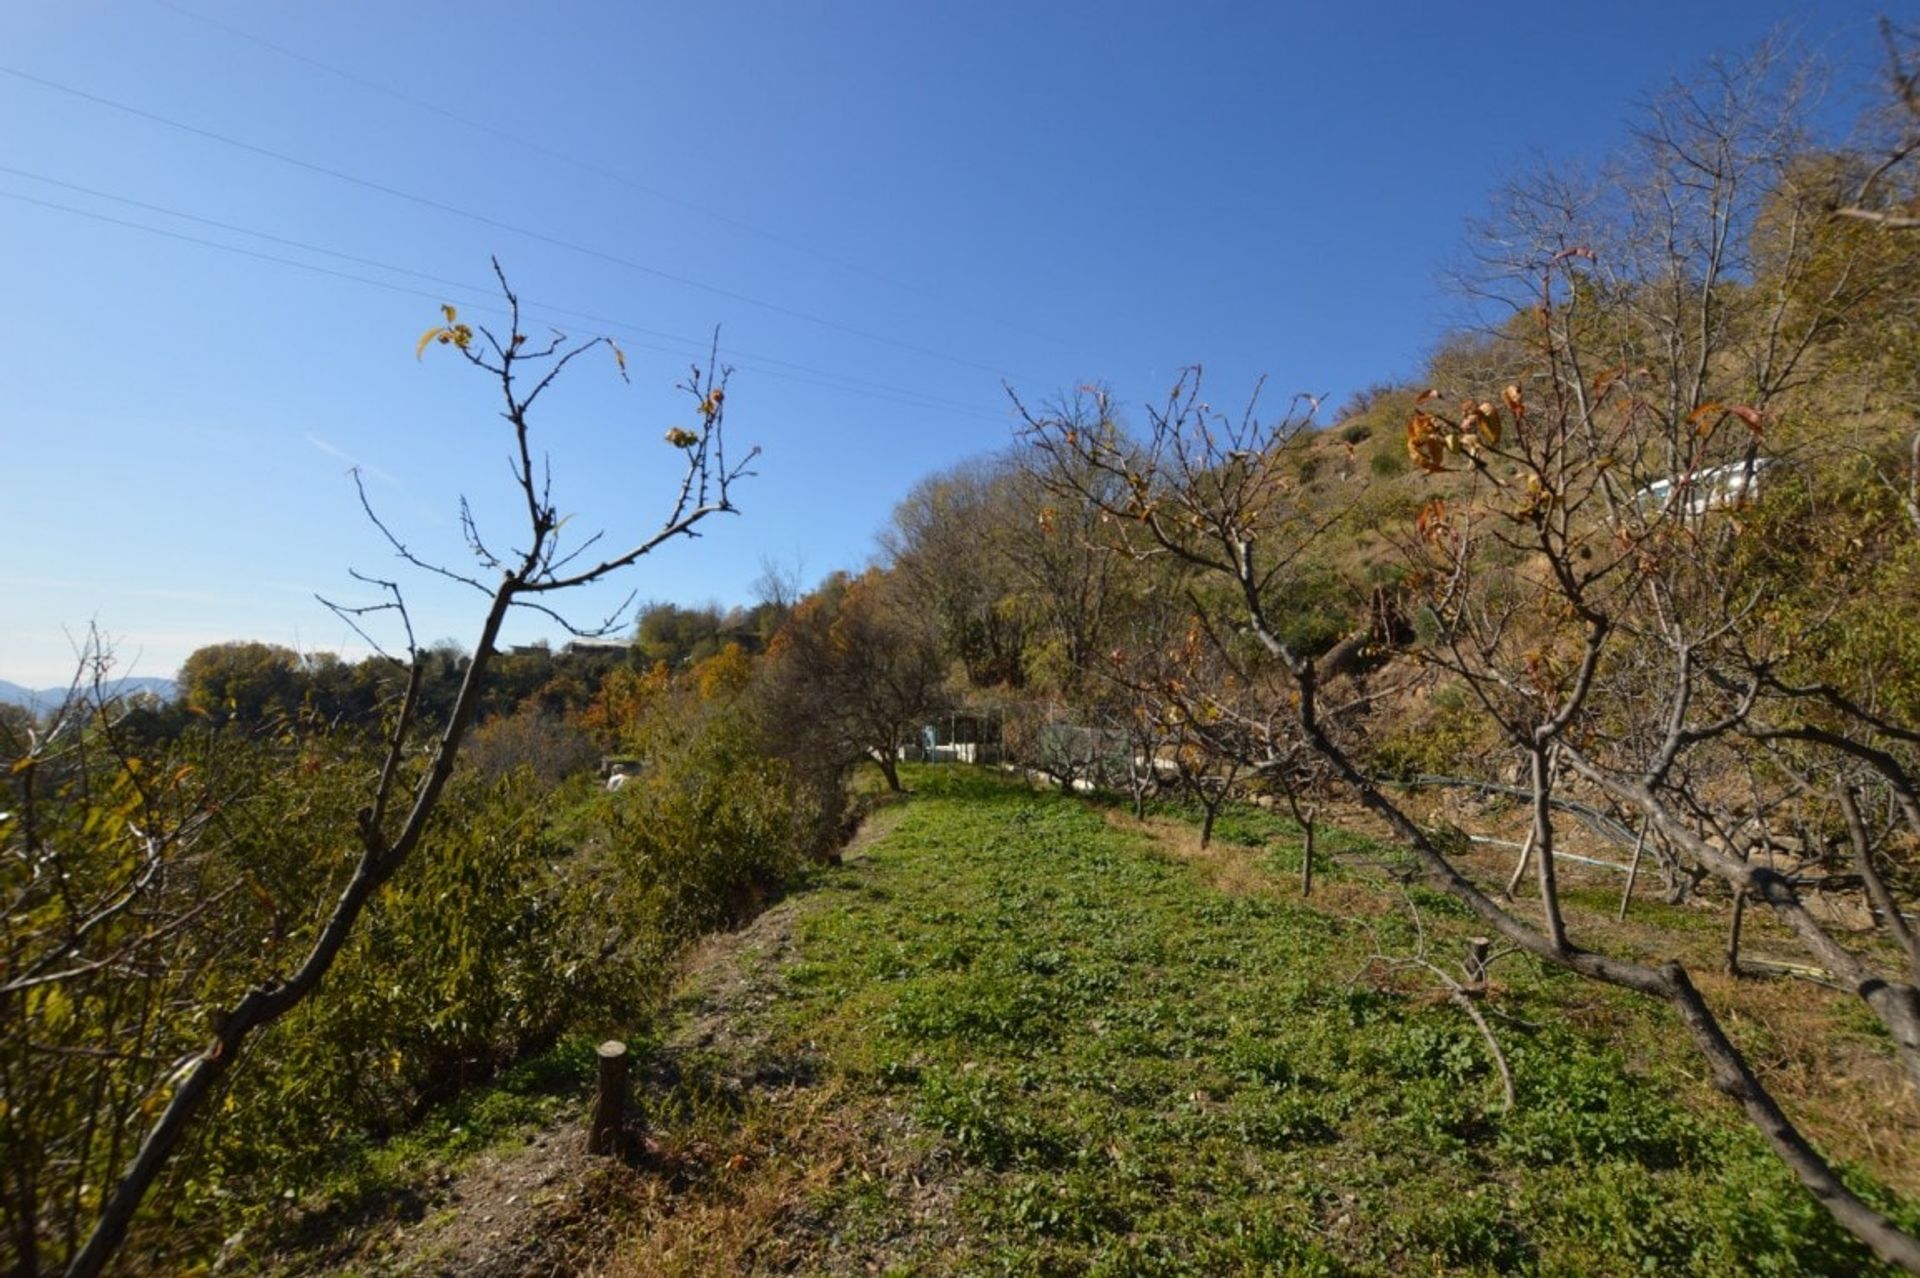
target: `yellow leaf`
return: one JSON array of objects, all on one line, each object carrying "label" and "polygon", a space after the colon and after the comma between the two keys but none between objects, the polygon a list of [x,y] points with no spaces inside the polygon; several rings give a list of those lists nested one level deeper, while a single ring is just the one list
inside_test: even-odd
[{"label": "yellow leaf", "polygon": [[1480,441],[1489,447],[1497,447],[1502,437],[1502,421],[1500,411],[1491,402],[1483,402],[1476,405],[1469,405],[1463,415],[1462,429],[1473,431]]},{"label": "yellow leaf", "polygon": [[609,338],[608,345],[613,354],[619,369],[623,375],[626,371],[626,357],[620,347]]},{"label": "yellow leaf", "polygon": [[423,359],[425,347],[437,339],[444,343],[448,336],[448,330],[444,328],[434,328],[426,331],[419,340],[416,347],[416,360]]},{"label": "yellow leaf", "polygon": [[458,316],[456,310],[451,304],[443,304],[442,310],[446,320],[449,325],[453,324]]},{"label": "yellow leaf", "polygon": [[66,1025],[72,1018],[73,1007],[71,999],[58,984],[40,986],[29,992],[27,1000],[27,1016],[30,1023],[35,1022],[47,1031],[54,1031]]}]

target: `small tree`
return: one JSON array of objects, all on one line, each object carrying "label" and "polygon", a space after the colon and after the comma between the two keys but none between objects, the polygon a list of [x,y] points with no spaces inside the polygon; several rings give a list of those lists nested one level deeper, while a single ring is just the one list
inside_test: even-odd
[{"label": "small tree", "polygon": [[257,642],[229,642],[197,648],[182,664],[177,680],[180,697],[194,711],[219,724],[231,721],[246,727],[257,727],[270,718],[288,718],[300,709],[307,680],[302,657],[290,648]]},{"label": "small tree", "polygon": [[1025,684],[1030,651],[1036,640],[1031,612],[1018,597],[1022,585],[1001,550],[1001,531],[1011,523],[1017,500],[1008,468],[991,462],[972,462],[921,481],[894,510],[893,527],[881,535],[898,596],[913,613],[934,629],[944,650],[963,664],[968,681],[976,687],[1003,685],[1017,688]]},{"label": "small tree", "polygon": [[869,759],[879,766],[891,790],[899,791],[898,748],[926,718],[942,708],[945,668],[929,628],[896,598],[897,584],[877,569],[852,579],[836,575],[796,606],[771,644],[766,703],[770,734],[786,734],[825,752],[845,767]]},{"label": "small tree", "polygon": [[[495,264],[510,319],[504,334],[460,321],[453,307],[419,341],[421,355],[433,344],[447,346],[496,383],[509,431],[509,465],[525,517],[516,549],[496,551],[462,499],[460,520],[475,567],[453,568],[416,554],[375,512],[362,485],[362,508],[398,557],[410,566],[465,585],[487,601],[475,644],[445,711],[429,717],[422,690],[437,654],[416,642],[400,584],[355,572],[355,579],[380,591],[381,602],[351,607],[329,604],[368,639],[362,624],[379,617],[394,618],[404,636],[405,689],[388,729],[384,757],[354,820],[356,844],[352,869],[300,958],[290,969],[258,982],[227,1007],[191,1007],[211,1030],[207,1045],[153,1082],[137,1112],[151,1116],[138,1147],[102,1200],[90,1235],[73,1255],[66,1271],[77,1278],[99,1274],[121,1246],[140,1204],[251,1039],[307,1000],[320,986],[370,904],[425,838],[479,707],[502,627],[513,609],[531,609],[567,624],[552,602],[567,592],[610,577],[716,514],[734,511],[730,491],[752,457],[729,463],[722,438],[728,371],[713,361],[692,370],[683,388],[694,403],[694,426],[666,432],[679,472],[659,524],[612,549],[602,549],[602,535],[568,541],[544,464],[536,462],[532,409],[564,370],[587,353],[605,347],[625,377],[625,356],[604,337],[576,343],[557,333],[535,341],[522,328],[520,302]],[[190,818],[141,840],[122,882],[102,886],[95,912],[74,915],[75,926],[36,933],[41,950],[9,965],[8,994],[24,978],[44,1004],[64,975],[130,960],[130,952],[96,953],[96,943],[107,936],[138,951],[164,940],[164,934],[127,939],[88,919],[122,915],[148,890],[203,823]],[[44,753],[29,751],[15,769],[29,775]],[[582,634],[608,634],[619,622],[618,612],[603,625]]]}]

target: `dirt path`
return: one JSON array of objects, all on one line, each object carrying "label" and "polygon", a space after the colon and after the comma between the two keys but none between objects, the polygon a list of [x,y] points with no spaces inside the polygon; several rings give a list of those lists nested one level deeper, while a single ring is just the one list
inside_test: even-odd
[{"label": "dirt path", "polygon": [[[682,1178],[689,1151],[646,1147],[633,1165],[586,1155],[584,1141],[588,1096],[563,1106],[550,1123],[444,1170],[341,1225],[319,1248],[268,1265],[275,1272],[391,1275],[395,1278],[553,1278],[599,1271],[619,1233],[620,1203]],[[809,1088],[815,1082],[809,1062],[768,1052],[759,1027],[762,1013],[779,997],[793,950],[796,921],[817,902],[813,891],[802,891],[779,901],[739,931],[709,937],[687,955],[668,1014],[674,1025],[658,1054],[644,1064],[636,1089],[641,1110],[685,1086],[689,1071],[698,1071],[698,1089],[721,1108],[740,1109],[749,1098]],[[852,862],[894,822],[897,809],[871,817],[843,855]],[[221,1269],[240,1270],[243,1256],[229,1255]]]}]

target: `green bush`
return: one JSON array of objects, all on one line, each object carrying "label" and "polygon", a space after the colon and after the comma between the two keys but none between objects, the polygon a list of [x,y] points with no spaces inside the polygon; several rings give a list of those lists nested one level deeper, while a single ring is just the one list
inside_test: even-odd
[{"label": "green bush", "polygon": [[1398,718],[1391,730],[1382,734],[1371,749],[1375,771],[1391,776],[1445,775],[1480,768],[1487,750],[1489,725],[1476,704],[1469,704],[1460,689],[1445,687],[1438,689],[1428,701]]},{"label": "green bush", "polygon": [[584,872],[607,897],[614,945],[646,967],[659,972],[670,955],[692,938],[750,916],[778,886],[817,853],[826,834],[816,793],[786,763],[763,755],[748,705],[736,699],[705,703],[684,689],[655,708],[634,744],[646,763],[618,792],[599,794],[585,804],[582,819],[593,855]]},{"label": "green bush", "polygon": [[1369,468],[1374,477],[1381,479],[1391,479],[1405,474],[1409,468],[1408,460],[1398,448],[1383,448],[1372,453],[1369,459]]},{"label": "green bush", "polygon": [[328,1160],[315,1156],[346,1138],[384,1135],[412,1121],[432,1102],[492,1076],[501,1066],[551,1042],[570,1024],[626,1002],[638,978],[631,968],[599,956],[602,907],[566,877],[572,853],[548,834],[546,792],[524,773],[491,783],[470,772],[455,779],[433,836],[374,904],[318,996],[264,1036],[254,1068],[235,1072],[229,1104],[247,1141],[217,1140],[212,1155],[226,1179],[273,1177],[292,1187],[325,1170]]},{"label": "green bush", "polygon": [[[317,993],[260,1036],[151,1196],[128,1253],[159,1269],[192,1266],[244,1221],[334,1177],[359,1149],[416,1124],[431,1107],[577,1030],[634,1032],[653,1009],[678,951],[693,937],[748,916],[833,828],[820,797],[764,752],[748,708],[733,691],[669,687],[642,718],[645,768],[618,794],[579,778],[558,788],[526,766],[460,767],[421,846],[373,901]],[[295,723],[272,735],[192,730],[137,751],[103,718],[74,726],[59,748],[13,768],[23,745],[13,741],[0,769],[16,792],[0,811],[31,814],[31,822],[0,818],[0,888],[10,899],[0,951],[52,969],[75,919],[136,875],[138,908],[107,914],[85,936],[104,953],[134,945],[139,962],[70,964],[72,977],[11,992],[1,1013],[34,1029],[0,1045],[0,1224],[13,1239],[38,1234],[36,1268],[58,1265],[168,1094],[170,1071],[207,1041],[207,1018],[254,986],[286,977],[307,952],[356,859],[355,814],[378,770],[379,746],[368,734]],[[151,835],[166,847],[165,872],[137,879]],[[61,876],[33,874],[35,861],[57,851]]]}]

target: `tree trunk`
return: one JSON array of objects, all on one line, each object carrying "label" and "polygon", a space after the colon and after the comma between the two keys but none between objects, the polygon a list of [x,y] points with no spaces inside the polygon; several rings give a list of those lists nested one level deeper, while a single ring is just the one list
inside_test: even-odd
[{"label": "tree trunk", "polygon": [[[1728,977],[1740,977],[1739,950],[1748,894],[1740,884],[1735,884],[1733,906],[1729,923],[1725,953],[1725,969]],[[1748,860],[1748,854],[1744,849],[1739,856],[1743,863]]]}]

